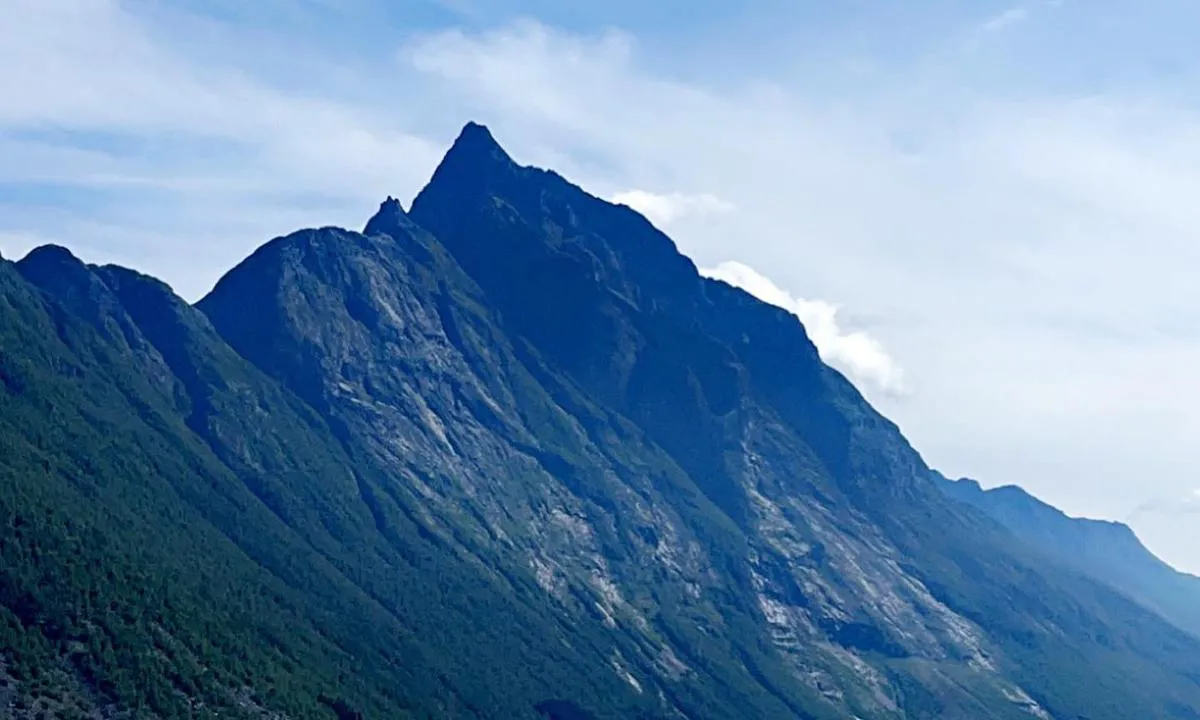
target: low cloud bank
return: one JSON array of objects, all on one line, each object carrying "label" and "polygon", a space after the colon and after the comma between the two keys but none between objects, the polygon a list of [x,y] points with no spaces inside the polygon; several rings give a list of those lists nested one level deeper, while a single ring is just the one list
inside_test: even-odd
[{"label": "low cloud bank", "polygon": [[844,329],[839,322],[837,305],[821,300],[810,300],[794,296],[754,269],[741,263],[730,261],[699,271],[707,277],[725,282],[742,289],[761,300],[789,311],[800,319],[824,361],[844,372],[857,383],[894,395],[902,394],[906,391],[902,370],[878,340],[863,331]]}]

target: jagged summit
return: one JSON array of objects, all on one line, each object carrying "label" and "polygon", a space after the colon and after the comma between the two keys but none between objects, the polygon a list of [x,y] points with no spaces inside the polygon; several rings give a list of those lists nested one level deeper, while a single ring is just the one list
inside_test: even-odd
[{"label": "jagged summit", "polygon": [[473,122],[467,122],[446,154],[434,175],[434,180],[442,171],[464,171],[485,172],[496,169],[514,169],[518,167],[511,157],[498,142],[486,126]]},{"label": "jagged summit", "polygon": [[476,153],[494,157],[500,155],[507,159],[508,156],[485,125],[470,121],[463,127],[447,155],[454,154]]},{"label": "jagged summit", "polygon": [[412,224],[402,206],[400,201],[389,195],[381,204],[378,211],[372,216],[363,229],[363,234],[370,236],[380,234],[392,235],[397,227],[406,227]]},{"label": "jagged summit", "polygon": [[[422,202],[429,206],[431,197],[452,198],[457,202],[478,197],[505,175],[513,175],[522,170],[499,144],[486,126],[472,121],[465,124],[439,164],[429,182],[413,202],[410,211],[414,210]],[[416,226],[399,200],[389,194],[363,228],[363,234],[369,236],[382,234],[391,235],[412,233]],[[431,204],[446,204],[436,199]]]},{"label": "jagged summit", "polygon": [[132,271],[85,265],[60,248],[41,249],[22,266],[0,266],[0,648],[34,648],[29,657],[0,657],[0,717],[13,693],[82,681],[81,698],[164,717],[191,717],[200,706],[222,717],[382,717],[734,719],[1031,720],[1054,717],[1200,719],[1199,593],[1155,568],[1139,546],[1110,542],[1110,527],[1085,525],[993,491],[965,503],[940,489],[915,448],[820,358],[795,316],[700,275],[667,237],[636,212],[598,198],[553,172],[515,164],[483,125],[469,122],[410,209],[388,196],[362,234],[326,226],[277,236],[232,270],[195,306]]},{"label": "jagged summit", "polygon": [[436,169],[430,181],[413,202],[410,211],[414,211],[430,194],[452,195],[464,198],[479,196],[480,191],[518,175],[523,170],[499,144],[485,126],[471,122],[464,126]]}]

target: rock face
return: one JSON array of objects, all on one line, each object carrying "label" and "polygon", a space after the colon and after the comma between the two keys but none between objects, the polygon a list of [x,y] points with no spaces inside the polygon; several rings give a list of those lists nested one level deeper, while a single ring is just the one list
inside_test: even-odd
[{"label": "rock face", "polygon": [[[245,716],[513,718],[1059,718],[1200,718],[1200,643],[1102,579],[1072,569],[976,507],[947,496],[945,483],[841,375],[823,364],[796,317],[707,278],[640,214],[596,199],[553,173],[517,165],[482,126],[468,124],[408,213],[390,197],[360,233],[333,228],[300,231],[267,243],[225,277],[193,308],[158,282],[121,268],[94,268],[52,248],[0,268],[3,401],[6,441],[22,452],[0,455],[0,468],[14,480],[0,504],[10,518],[36,515],[46,503],[69,507],[109,545],[95,545],[97,563],[113,553],[135,581],[112,586],[83,568],[53,586],[67,609],[39,601],[46,542],[70,545],[72,526],[48,523],[14,541],[0,573],[19,592],[0,595],[13,623],[7,637],[42,649],[35,664],[51,663],[96,694],[78,707],[147,707],[164,717],[210,707]],[[93,593],[141,612],[121,637],[132,647],[169,647],[150,676],[122,680],[122,660],[104,655],[103,607],[79,600]],[[164,577],[199,578],[171,583],[172,603],[137,589]],[[78,417],[77,443],[54,433],[58,413]],[[29,374],[35,358],[50,359],[47,373]],[[104,435],[113,417],[127,430]]]}]

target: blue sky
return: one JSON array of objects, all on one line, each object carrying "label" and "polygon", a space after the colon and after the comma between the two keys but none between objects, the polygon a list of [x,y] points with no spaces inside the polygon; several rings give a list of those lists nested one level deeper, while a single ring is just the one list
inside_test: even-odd
[{"label": "blue sky", "polygon": [[800,314],[828,360],[849,373],[938,469],[993,485],[1017,482],[1073,514],[1128,520],[1152,548],[1179,566],[1199,572],[1200,357],[1200,111],[1197,87],[1199,5],[1183,0],[1117,0],[755,2],[483,0],[0,0],[0,252],[10,259],[45,241],[65,244],[90,261],[122,263],[164,278],[189,300],[201,296],[221,273],[271,237],[311,224],[361,225],[385,195],[412,198],[464,121],[484,121],[519,161],[553,167],[598,194],[634,203],[665,228],[698,264]]}]

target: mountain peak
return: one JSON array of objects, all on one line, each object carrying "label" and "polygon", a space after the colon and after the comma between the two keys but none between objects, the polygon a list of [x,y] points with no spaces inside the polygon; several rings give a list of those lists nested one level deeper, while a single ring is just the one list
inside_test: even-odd
[{"label": "mountain peak", "polygon": [[398,240],[404,237],[409,236],[418,231],[417,225],[410,218],[399,201],[389,195],[380,205],[379,209],[368,221],[363,229],[362,234],[367,236],[386,235]]},{"label": "mountain peak", "polygon": [[362,233],[369,236],[381,234],[391,235],[394,228],[408,224],[409,220],[399,200],[389,195],[380,205],[379,209],[368,221]]},{"label": "mountain peak", "polygon": [[23,264],[36,265],[47,263],[77,265],[84,264],[66,247],[54,244],[46,244],[33,249],[19,262]]},{"label": "mountain peak", "polygon": [[404,214],[404,210],[402,205],[399,200],[389,195],[380,205],[379,213],[386,212],[393,214]]},{"label": "mountain peak", "polygon": [[496,169],[516,168],[516,164],[496,140],[488,128],[484,125],[469,121],[462,129],[435,172],[434,179],[449,170],[458,175],[463,173],[480,174]]},{"label": "mountain peak", "polygon": [[106,291],[84,262],[79,259],[67,248],[59,245],[47,244],[33,249],[16,263],[18,270],[26,279],[45,290],[57,294],[69,292],[90,298],[96,302]]},{"label": "mountain peak", "polygon": [[464,126],[436,169],[429,183],[413,202],[414,209],[431,188],[440,188],[450,196],[458,198],[472,197],[494,184],[519,173],[520,168],[495,139],[487,127],[470,121]]},{"label": "mountain peak", "polygon": [[500,154],[507,158],[507,155],[486,126],[470,120],[461,130],[449,153],[454,153],[455,151],[487,154],[491,155]]}]

